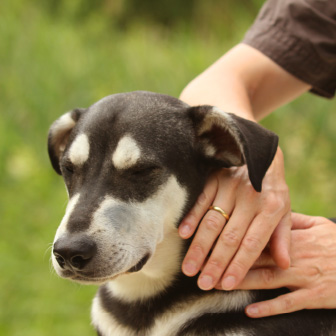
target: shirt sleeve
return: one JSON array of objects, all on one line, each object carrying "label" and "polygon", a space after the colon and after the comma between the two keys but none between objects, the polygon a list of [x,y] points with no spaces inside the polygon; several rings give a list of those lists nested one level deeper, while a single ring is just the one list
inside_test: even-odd
[{"label": "shirt sleeve", "polygon": [[312,86],[311,92],[331,99],[335,95],[336,85],[336,0],[268,0],[261,9],[255,21],[244,37],[243,43],[247,44],[260,51],[270,58],[284,69],[293,75]]}]

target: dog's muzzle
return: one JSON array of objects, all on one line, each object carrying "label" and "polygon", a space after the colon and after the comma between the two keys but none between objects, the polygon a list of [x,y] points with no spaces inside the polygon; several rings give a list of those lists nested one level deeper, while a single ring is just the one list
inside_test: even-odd
[{"label": "dog's muzzle", "polygon": [[109,263],[109,261],[100,260],[97,245],[90,237],[84,234],[77,234],[64,235],[57,239],[53,247],[53,253],[56,264],[61,268],[58,272],[60,276],[74,280],[83,283],[93,283],[104,282],[112,279],[121,274],[127,273],[131,273],[140,271],[151,257],[151,253],[143,251],[143,255],[139,254],[137,262],[135,259],[133,266],[125,264],[117,257],[116,261]]},{"label": "dog's muzzle", "polygon": [[148,252],[137,264],[127,271],[130,273],[135,272],[136,272],[140,271],[147,262],[149,260],[150,256],[150,255]]}]

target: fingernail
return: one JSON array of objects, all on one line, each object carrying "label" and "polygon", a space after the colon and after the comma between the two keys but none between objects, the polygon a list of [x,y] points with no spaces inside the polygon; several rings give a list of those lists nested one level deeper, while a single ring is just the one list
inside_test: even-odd
[{"label": "fingernail", "polygon": [[233,289],[236,283],[236,280],[234,276],[228,276],[223,279],[222,286],[224,290],[229,290]]},{"label": "fingernail", "polygon": [[259,311],[258,307],[254,306],[250,306],[252,307],[248,307],[246,310],[247,314],[250,315],[256,315],[260,312]]},{"label": "fingernail", "polygon": [[204,290],[208,290],[213,288],[213,279],[212,277],[208,275],[203,275],[205,276],[201,276],[199,280],[199,287]]},{"label": "fingernail", "polygon": [[190,275],[192,276],[196,274],[198,270],[197,271],[197,266],[195,262],[191,260],[190,261],[186,261],[183,265],[183,270],[186,275]]},{"label": "fingernail", "polygon": [[180,230],[180,234],[182,237],[186,237],[189,236],[189,235],[191,231],[191,229],[189,225],[184,225],[182,226],[181,226]]}]

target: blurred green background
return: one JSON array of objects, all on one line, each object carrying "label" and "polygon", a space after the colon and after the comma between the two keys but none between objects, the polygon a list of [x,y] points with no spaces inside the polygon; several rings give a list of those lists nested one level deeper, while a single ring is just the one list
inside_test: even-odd
[{"label": "blurred green background", "polygon": [[[0,335],[36,336],[43,335],[95,335],[89,323],[90,302],[97,288],[80,286],[58,278],[50,266],[50,249],[54,234],[65,210],[66,194],[61,178],[54,173],[48,161],[46,149],[46,138],[49,125],[64,112],[75,107],[86,107],[104,96],[112,93],[135,90],[149,90],[177,96],[187,83],[240,40],[258,12],[262,0],[187,0],[183,1],[123,0],[56,0],[42,1],[14,0],[0,2],[0,250]],[[335,103],[307,93],[295,102],[275,112],[262,123],[279,134],[286,159],[287,177],[294,209],[309,214],[335,216],[336,195],[335,190],[336,142]]]}]

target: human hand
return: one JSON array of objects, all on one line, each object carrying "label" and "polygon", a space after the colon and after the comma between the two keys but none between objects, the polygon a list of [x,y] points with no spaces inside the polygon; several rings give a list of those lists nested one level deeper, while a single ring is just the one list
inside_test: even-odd
[{"label": "human hand", "polygon": [[315,217],[292,213],[292,219],[293,227],[291,249],[290,255],[291,259],[291,265],[288,269],[284,270],[278,268],[267,253],[263,254],[260,259],[255,265],[256,269],[250,270],[245,278],[238,287],[240,289],[266,289],[286,287],[292,291],[274,299],[252,304],[246,307],[246,311],[247,315],[254,318],[287,313],[303,309],[311,309],[336,308],[336,224],[327,219],[322,217]]},{"label": "human hand", "polygon": [[[191,237],[197,228],[196,234],[183,261],[182,270],[187,276],[194,276],[202,269],[198,282],[200,289],[211,290],[220,280],[222,289],[231,290],[240,283],[269,241],[272,255],[277,264],[282,268],[288,268],[290,263],[289,253],[291,221],[290,216],[290,204],[288,188],[285,182],[283,158],[281,150],[279,148],[262,184],[262,191],[259,193],[254,190],[249,180],[247,170],[245,166],[237,168],[224,169],[212,175],[195,205],[182,222],[179,228],[180,236],[185,239]],[[231,216],[227,224],[224,217],[219,213],[213,210],[208,210],[210,205],[218,206],[224,210]]]}]

